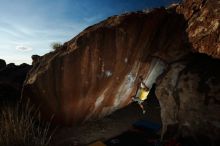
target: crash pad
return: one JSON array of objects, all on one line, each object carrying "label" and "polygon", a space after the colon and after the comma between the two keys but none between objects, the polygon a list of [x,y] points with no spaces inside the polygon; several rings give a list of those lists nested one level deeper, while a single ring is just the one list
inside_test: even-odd
[{"label": "crash pad", "polygon": [[159,124],[146,119],[142,119],[140,120],[139,120],[133,123],[132,125],[133,127],[146,132],[150,132],[154,133],[158,132],[161,128],[161,125]]}]

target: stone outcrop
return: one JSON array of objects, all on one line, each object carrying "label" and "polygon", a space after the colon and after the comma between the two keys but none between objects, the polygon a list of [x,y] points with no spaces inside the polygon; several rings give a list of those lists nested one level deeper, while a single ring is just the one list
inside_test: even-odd
[{"label": "stone outcrop", "polygon": [[22,64],[18,66],[12,63],[7,65],[6,64],[4,60],[1,62],[4,62],[1,69],[0,70],[0,104],[5,102],[9,104],[11,103],[15,103],[16,101],[20,99],[23,83],[29,70],[30,70],[31,66],[27,64]]},{"label": "stone outcrop", "polygon": [[186,31],[188,35],[189,42],[192,46],[191,48],[193,52],[203,53],[212,56],[201,55],[195,54],[180,61],[174,62],[170,64],[166,72],[163,73],[162,78],[159,78],[157,82],[156,94],[159,100],[161,107],[161,116],[163,124],[163,138],[176,137],[191,137],[195,143],[194,145],[219,145],[220,129],[220,119],[218,115],[220,114],[220,103],[219,105],[220,97],[220,74],[219,70],[220,64],[220,60],[212,58],[220,58],[219,48],[220,46],[219,33],[220,11],[219,1],[211,0],[192,0],[194,1],[187,0],[177,7],[177,12],[183,14],[188,24]]},{"label": "stone outcrop", "polygon": [[186,60],[180,62],[176,62],[170,65],[169,69],[163,76],[162,80],[158,81],[158,85],[156,89],[156,94],[160,103],[161,107],[161,114],[163,126],[164,138],[167,138],[178,135],[180,137],[193,136],[193,138],[197,144],[195,145],[208,145],[213,142],[214,142],[216,146],[219,142],[220,132],[220,117],[218,116],[220,113],[220,70],[215,68],[220,66],[220,60],[214,59],[205,55],[195,54],[190,57]]},{"label": "stone outcrop", "polygon": [[[35,103],[40,103],[45,115],[55,115],[54,120],[59,123],[70,125],[75,125],[89,119],[99,118],[109,114],[112,112],[129,104],[131,100],[131,96],[135,94],[137,79],[141,74],[150,88],[152,84],[154,76],[158,76],[166,65],[166,63],[171,62],[183,57],[190,51],[187,45],[187,37],[184,31],[186,23],[182,15],[177,14],[174,9],[168,9],[160,8],[147,13],[141,12],[125,14],[120,16],[115,16],[111,17],[106,20],[88,28],[68,42],[64,43],[62,48],[49,53],[41,57],[39,61],[35,63],[28,76],[25,82],[23,90],[23,96],[31,98]],[[170,32],[171,28],[175,33]],[[155,70],[154,65],[157,69]]]},{"label": "stone outcrop", "polygon": [[40,60],[40,56],[38,55],[33,55],[31,56],[32,60],[32,63],[33,65],[39,61]]},{"label": "stone outcrop", "polygon": [[220,4],[219,0],[184,0],[182,5],[181,3],[181,5],[177,7],[177,12],[183,14],[185,18],[188,22],[188,26],[186,30],[188,34],[189,40],[193,47],[193,50],[200,53],[204,53],[212,56],[216,58],[220,58],[220,38],[219,34],[220,30]]},{"label": "stone outcrop", "polygon": [[[219,0],[187,0],[179,5],[174,5],[166,9],[162,8],[153,10],[149,12],[142,12],[130,13],[111,17],[86,29],[74,38],[66,43],[59,49],[49,53],[41,57],[37,57],[37,61],[34,61],[33,66],[26,79],[23,89],[23,97],[30,98],[33,102],[41,105],[41,109],[45,117],[49,118],[54,114],[54,121],[60,124],[75,125],[87,120],[95,118],[100,118],[112,112],[129,104],[131,100],[131,96],[135,94],[137,79],[141,74],[149,88],[157,79],[156,94],[159,100],[161,108],[161,116],[163,124],[163,137],[169,134],[173,136],[192,136],[196,139],[197,137],[205,135],[211,141],[215,143],[219,133],[219,74],[219,60],[214,58],[220,58],[219,49]],[[212,56],[211,57],[195,54],[202,53]]]}]

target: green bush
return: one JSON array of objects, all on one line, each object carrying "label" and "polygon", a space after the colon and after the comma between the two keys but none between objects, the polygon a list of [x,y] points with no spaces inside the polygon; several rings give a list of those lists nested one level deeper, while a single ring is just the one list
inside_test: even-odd
[{"label": "green bush", "polygon": [[0,122],[0,146],[49,146],[51,135],[49,135],[49,128],[50,124],[46,124],[41,122],[40,117],[39,110],[34,109],[34,107],[30,106],[29,102],[24,106],[20,106],[18,103],[18,105],[14,107],[6,106],[1,109]]},{"label": "green bush", "polygon": [[61,48],[62,48],[63,44],[62,46],[62,43],[58,42],[53,42],[51,45],[51,46],[53,50],[57,50]]}]

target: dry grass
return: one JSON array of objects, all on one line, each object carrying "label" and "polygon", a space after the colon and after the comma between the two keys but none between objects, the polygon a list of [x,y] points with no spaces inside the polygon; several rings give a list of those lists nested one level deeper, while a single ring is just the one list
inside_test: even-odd
[{"label": "dry grass", "polygon": [[48,146],[50,142],[51,136],[47,133],[49,133],[49,128],[50,124],[46,124],[41,122],[39,111],[32,106],[30,106],[29,102],[24,106],[18,105],[14,107],[6,106],[2,108],[0,118],[0,146]]}]

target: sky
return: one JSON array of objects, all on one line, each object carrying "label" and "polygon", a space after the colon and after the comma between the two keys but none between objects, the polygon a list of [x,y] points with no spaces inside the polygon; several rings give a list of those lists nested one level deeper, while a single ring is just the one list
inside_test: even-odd
[{"label": "sky", "polygon": [[4,59],[8,63],[13,63],[18,64],[25,63],[32,64],[31,56],[36,54],[39,55],[43,55],[51,51],[51,44],[54,42],[58,42],[63,43],[71,39],[87,27],[103,20],[113,15],[117,15],[128,12],[141,10],[170,5],[170,4],[179,2],[179,0],[0,0],[0,59]]}]

